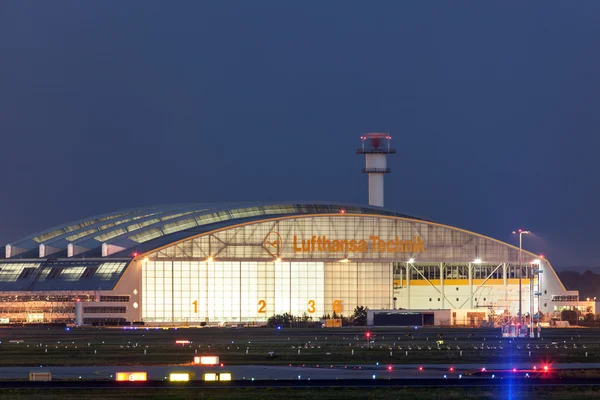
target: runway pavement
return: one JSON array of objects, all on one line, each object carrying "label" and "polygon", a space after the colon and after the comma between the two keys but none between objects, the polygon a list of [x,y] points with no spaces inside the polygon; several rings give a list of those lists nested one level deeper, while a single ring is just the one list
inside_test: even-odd
[{"label": "runway pavement", "polygon": [[600,379],[549,379],[539,378],[524,379],[520,378],[504,379],[495,379],[488,378],[467,380],[451,379],[422,379],[418,380],[390,379],[312,380],[277,380],[214,382],[204,382],[200,381],[175,383],[163,381],[133,382],[98,381],[61,381],[39,382],[9,381],[0,382],[0,389],[26,389],[91,390],[110,389],[119,390],[168,388],[175,390],[179,388],[211,390],[238,388],[347,388],[382,388],[386,387],[437,388],[452,387],[456,388],[495,387],[503,388],[512,387],[533,387],[600,386]]},{"label": "runway pavement", "polygon": [[[30,372],[51,372],[53,380],[114,380],[117,372],[146,372],[149,380],[161,380],[168,379],[169,374],[175,372],[189,372],[192,379],[201,380],[204,372],[230,372],[234,380],[344,380],[377,379],[395,379],[409,380],[432,379],[454,379],[467,379],[480,378],[482,368],[486,368],[484,377],[496,371],[511,371],[516,367],[515,377],[525,377],[526,371],[540,371],[544,368],[542,364],[527,363],[501,364],[406,364],[390,365],[386,364],[350,365],[332,365],[306,366],[232,365],[216,366],[212,367],[188,365],[141,366],[79,366],[35,367],[0,367],[0,380],[28,380]],[[568,364],[553,364],[549,366],[551,372],[568,369],[600,369],[600,363],[570,363]]]}]

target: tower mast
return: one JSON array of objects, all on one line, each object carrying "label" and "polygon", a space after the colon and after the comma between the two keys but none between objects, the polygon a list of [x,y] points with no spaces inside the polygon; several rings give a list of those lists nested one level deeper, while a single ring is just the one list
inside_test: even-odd
[{"label": "tower mast", "polygon": [[388,154],[395,154],[396,150],[391,147],[391,135],[384,133],[368,133],[360,137],[361,141],[361,148],[357,149],[356,153],[365,155],[366,164],[361,173],[368,173],[369,181],[369,204],[375,206],[384,207],[384,175],[391,172],[391,169],[387,167],[386,159]]}]

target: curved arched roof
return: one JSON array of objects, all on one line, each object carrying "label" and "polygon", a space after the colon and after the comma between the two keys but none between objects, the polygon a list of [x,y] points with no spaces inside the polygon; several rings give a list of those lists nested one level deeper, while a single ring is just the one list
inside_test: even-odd
[{"label": "curved arched roof", "polygon": [[12,242],[10,246],[20,250],[20,257],[33,258],[38,256],[39,245],[43,244],[54,257],[66,257],[69,244],[75,247],[78,255],[92,257],[101,255],[102,246],[114,246],[115,251],[110,252],[125,256],[128,249],[141,251],[173,241],[182,239],[216,227],[223,227],[244,221],[257,220],[268,217],[310,214],[328,214],[342,212],[357,214],[386,215],[421,220],[421,218],[398,213],[381,208],[347,203],[331,202],[236,202],[232,203],[198,203],[167,205],[124,210],[113,213],[108,213],[82,219],[47,229]]}]

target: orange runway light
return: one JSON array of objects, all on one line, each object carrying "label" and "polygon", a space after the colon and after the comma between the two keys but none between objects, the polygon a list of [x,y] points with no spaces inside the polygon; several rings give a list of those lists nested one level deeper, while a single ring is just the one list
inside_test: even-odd
[{"label": "orange runway light", "polygon": [[217,356],[195,356],[194,359],[194,364],[207,365],[218,365],[219,363],[219,357]]},{"label": "orange runway light", "polygon": [[116,377],[116,381],[147,381],[147,373],[145,372],[117,372]]},{"label": "orange runway light", "polygon": [[192,343],[188,340],[176,340],[175,343],[177,344],[186,345],[184,344],[189,344]]}]

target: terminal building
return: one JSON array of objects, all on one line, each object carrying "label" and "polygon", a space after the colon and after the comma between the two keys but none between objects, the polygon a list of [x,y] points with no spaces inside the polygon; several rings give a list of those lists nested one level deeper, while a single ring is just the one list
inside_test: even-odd
[{"label": "terminal building", "polygon": [[357,305],[379,310],[449,310],[443,324],[471,324],[534,314],[554,315],[566,307],[595,312],[594,302],[579,301],[578,292],[566,290],[548,260],[509,244],[455,227],[388,210],[383,207],[383,175],[389,171],[385,164],[385,155],[393,152],[367,135],[359,152],[368,156],[364,172],[370,174],[370,205],[323,202],[309,202],[189,204],[140,208],[95,216],[51,228],[7,244],[0,259],[0,323],[62,322],[93,325],[142,323],[147,325],[262,324],[271,316],[284,313],[321,319],[325,315],[351,315]]}]

